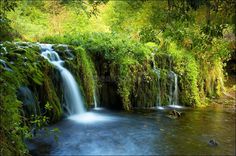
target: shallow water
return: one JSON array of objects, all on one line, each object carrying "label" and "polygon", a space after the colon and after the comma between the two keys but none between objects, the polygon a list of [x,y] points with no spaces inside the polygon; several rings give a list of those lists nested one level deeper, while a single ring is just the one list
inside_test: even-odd
[{"label": "shallow water", "polygon": [[[76,116],[69,119],[66,119],[54,125],[50,128],[56,127],[60,129],[59,139],[56,143],[52,137],[46,137],[36,138],[27,143],[32,155],[41,155],[45,154],[54,155],[109,155],[165,155],[173,154],[180,155],[195,155],[235,155],[235,112],[226,112],[222,110],[212,109],[192,109],[180,110],[183,115],[176,119],[172,119],[167,116],[170,108],[167,110],[136,111],[132,113],[118,112],[111,112],[105,109],[97,110],[93,110],[83,117]],[[218,142],[218,146],[214,147],[210,146],[208,143],[212,138]]]}]

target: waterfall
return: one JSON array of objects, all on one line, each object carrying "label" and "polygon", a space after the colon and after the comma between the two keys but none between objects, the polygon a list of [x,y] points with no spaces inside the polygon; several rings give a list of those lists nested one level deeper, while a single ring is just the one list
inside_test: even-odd
[{"label": "waterfall", "polygon": [[157,88],[158,92],[157,95],[156,106],[161,106],[161,94],[160,81],[160,70],[158,69],[154,69],[154,71],[157,75],[158,80],[157,83]]},{"label": "waterfall", "polygon": [[156,74],[158,79],[157,84],[157,89],[158,91],[156,99],[156,105],[158,108],[162,108],[161,105],[161,89],[160,85],[161,87],[160,82],[160,77],[161,79],[160,75],[161,77],[160,72],[161,71],[157,68],[156,67],[154,57],[154,53],[153,56],[153,60],[152,58],[153,65],[153,69]]},{"label": "waterfall", "polygon": [[95,90],[93,96],[94,104],[94,108],[97,109],[98,108],[97,101],[96,94]]},{"label": "waterfall", "polygon": [[77,84],[74,78],[70,72],[65,68],[63,66],[64,61],[60,59],[58,53],[53,50],[52,45],[48,44],[39,44],[41,48],[41,56],[42,56],[46,59],[58,69],[60,73],[62,80],[63,91],[65,103],[66,110],[68,111],[69,115],[76,114],[80,114],[85,112],[85,109],[81,94]]},{"label": "waterfall", "polygon": [[169,74],[170,82],[169,97],[169,105],[174,105],[172,106],[178,105],[178,78],[177,74],[172,71],[171,70]]}]

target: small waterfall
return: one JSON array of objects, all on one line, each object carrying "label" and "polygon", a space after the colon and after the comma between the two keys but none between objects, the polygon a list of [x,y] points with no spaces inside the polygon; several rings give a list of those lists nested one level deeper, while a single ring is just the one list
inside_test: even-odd
[{"label": "small waterfall", "polygon": [[100,106],[98,101],[100,100],[97,99],[96,88],[93,93],[94,106],[94,110],[102,110],[102,108]]},{"label": "small waterfall", "polygon": [[153,69],[157,76],[158,80],[157,85],[157,89],[158,91],[156,101],[156,105],[158,108],[162,108],[161,105],[162,105],[161,102],[161,89],[160,85],[161,87],[160,81],[161,75],[160,74],[160,70],[157,68],[156,67],[154,57],[154,52],[153,54],[153,60],[152,58],[153,65]]},{"label": "small waterfall", "polygon": [[177,74],[172,71],[171,70],[169,74],[170,82],[169,97],[169,105],[174,105],[172,106],[178,105],[178,78]]},{"label": "small waterfall", "polygon": [[63,66],[64,61],[61,60],[58,54],[58,53],[53,50],[52,45],[48,44],[39,44],[41,47],[41,55],[57,68],[60,72],[61,78],[62,78],[63,90],[64,97],[66,108],[67,112],[68,110],[69,115],[76,114],[80,114],[85,112],[85,109],[81,94],[77,84],[74,78],[70,72],[65,68]]},{"label": "small waterfall", "polygon": [[157,95],[156,106],[161,106],[161,93],[160,80],[160,70],[158,69],[154,69],[154,70],[157,75],[158,80],[157,83],[157,88],[158,92]]},{"label": "small waterfall", "polygon": [[96,96],[95,91],[94,93],[94,97],[93,95],[94,103],[94,107],[95,109],[98,108]]}]

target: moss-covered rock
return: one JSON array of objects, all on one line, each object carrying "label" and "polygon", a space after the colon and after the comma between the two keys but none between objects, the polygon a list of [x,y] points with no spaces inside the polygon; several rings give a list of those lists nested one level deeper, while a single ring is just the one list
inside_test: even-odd
[{"label": "moss-covered rock", "polygon": [[[45,115],[44,108],[46,103],[50,103],[53,109],[49,112],[47,112],[47,116],[49,116],[51,122],[57,121],[61,118],[62,110],[59,99],[57,94],[57,90],[53,84],[54,71],[54,67],[47,61],[41,57],[38,45],[30,43],[19,43],[3,42],[0,47],[3,51],[0,56],[0,59],[5,61],[4,62],[10,70],[6,70],[6,66],[0,65],[0,106],[1,112],[0,116],[1,122],[0,127],[1,135],[1,155],[24,155],[28,152],[23,142],[23,138],[29,134],[31,128],[31,121],[30,116],[35,114],[34,109],[27,109],[21,105],[25,102],[22,98],[17,99],[17,93],[18,89],[22,86],[27,86],[31,90],[33,95],[35,98],[35,103],[40,106],[38,115]],[[24,116],[27,110],[28,115]]]}]

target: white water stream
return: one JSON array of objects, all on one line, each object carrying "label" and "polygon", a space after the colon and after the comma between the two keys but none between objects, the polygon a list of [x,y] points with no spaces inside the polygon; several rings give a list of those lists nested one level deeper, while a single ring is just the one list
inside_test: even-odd
[{"label": "white water stream", "polygon": [[70,72],[65,68],[63,66],[64,61],[61,60],[58,54],[58,53],[53,50],[52,45],[48,44],[38,44],[40,45],[42,50],[41,52],[41,56],[42,56],[45,58],[57,68],[60,72],[61,77],[62,79],[63,87],[63,91],[65,103],[66,108],[69,114],[69,115],[76,114],[80,114],[85,113],[85,109],[81,94],[78,86],[74,78]]}]

